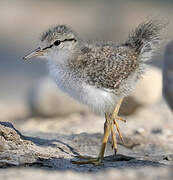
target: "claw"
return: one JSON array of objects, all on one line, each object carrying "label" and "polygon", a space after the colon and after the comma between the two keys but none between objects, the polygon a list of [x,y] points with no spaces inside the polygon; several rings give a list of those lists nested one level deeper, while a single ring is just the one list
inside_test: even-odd
[{"label": "claw", "polygon": [[119,117],[116,117],[116,120],[118,120],[122,121],[126,123],[126,120],[121,117],[117,116]]}]

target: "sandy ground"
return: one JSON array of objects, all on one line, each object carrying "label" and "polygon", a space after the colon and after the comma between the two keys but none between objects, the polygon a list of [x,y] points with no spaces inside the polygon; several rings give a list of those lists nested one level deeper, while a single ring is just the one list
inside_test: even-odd
[{"label": "sandy ground", "polygon": [[[80,160],[74,157],[79,154],[84,155],[97,156],[102,136],[104,118],[97,116],[92,113],[73,113],[70,115],[54,118],[33,118],[18,120],[12,122],[14,126],[19,132],[13,129],[12,124],[5,122],[0,122],[1,141],[0,166],[4,168],[1,169],[0,178],[13,179],[14,175],[18,179],[22,179],[23,176],[27,176],[27,178],[34,174],[34,179],[55,178],[60,178],[64,175],[64,179],[79,179],[84,178],[105,179],[106,177],[122,179],[155,179],[167,179],[172,178],[173,150],[173,136],[172,113],[163,100],[161,102],[141,108],[133,115],[125,117],[127,121],[127,123],[119,122],[122,133],[123,133],[125,143],[124,145],[118,137],[118,152],[117,156],[113,156],[113,152],[111,148],[111,138],[109,141],[106,151],[106,157],[101,166],[85,165],[75,165],[71,163],[71,160]],[[16,169],[15,167],[21,167]]]}]

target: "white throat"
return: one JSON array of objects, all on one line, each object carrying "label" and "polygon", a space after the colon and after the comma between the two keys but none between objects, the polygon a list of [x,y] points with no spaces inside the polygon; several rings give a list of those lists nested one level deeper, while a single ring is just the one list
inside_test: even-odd
[{"label": "white throat", "polygon": [[67,50],[62,50],[58,51],[51,51],[53,52],[48,55],[50,56],[47,56],[47,58],[49,62],[50,63],[55,64],[59,65],[57,64],[61,65],[66,64],[69,59],[71,55],[71,53]]}]

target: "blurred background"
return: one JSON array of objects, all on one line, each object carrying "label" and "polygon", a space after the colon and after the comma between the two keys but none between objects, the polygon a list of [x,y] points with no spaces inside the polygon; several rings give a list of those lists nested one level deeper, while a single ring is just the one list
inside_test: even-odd
[{"label": "blurred background", "polygon": [[164,53],[165,45],[172,40],[172,32],[173,26],[171,21],[173,18],[172,7],[173,9],[173,1],[169,0],[89,0],[85,1],[75,0],[29,0],[0,0],[0,20],[1,24],[0,29],[0,120],[7,121],[26,119],[27,117],[38,116],[46,117],[53,116],[63,116],[75,112],[83,113],[89,111],[86,107],[78,104],[58,91],[54,83],[47,77],[48,75],[44,60],[34,59],[26,62],[21,58],[37,46],[37,41],[41,33],[51,26],[58,24],[67,24],[73,27],[83,39],[106,40],[116,41],[117,43],[122,42],[127,38],[129,31],[148,17],[152,17],[164,19],[168,19],[170,22],[168,27],[163,35],[165,40],[159,52],[152,60],[149,72],[138,87],[135,93],[129,99],[129,103],[123,105],[127,107],[123,113],[127,115],[133,113],[136,108],[144,105],[148,105],[162,101],[162,71],[164,59]]}]

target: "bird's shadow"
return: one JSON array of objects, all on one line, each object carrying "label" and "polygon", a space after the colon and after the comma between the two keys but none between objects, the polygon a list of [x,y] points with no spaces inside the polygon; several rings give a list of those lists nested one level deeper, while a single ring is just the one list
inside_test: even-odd
[{"label": "bird's shadow", "polygon": [[[104,159],[103,163],[99,166],[95,166],[91,164],[89,165],[80,165],[72,164],[71,160],[79,160],[76,156],[80,156],[79,152],[76,151],[72,146],[67,143],[62,141],[57,138],[55,140],[55,138],[54,134],[46,133],[39,133],[33,136],[29,136],[21,134],[18,130],[16,130],[12,124],[4,122],[0,122],[0,124],[13,129],[17,132],[21,139],[30,141],[36,145],[41,147],[46,146],[50,146],[54,148],[57,148],[64,153],[69,155],[73,158],[70,159],[66,158],[59,158],[55,157],[47,158],[39,158],[33,163],[23,165],[23,166],[27,166],[49,170],[62,170],[60,171],[71,170],[81,172],[97,172],[97,171],[109,168],[137,168],[149,166],[158,167],[163,166],[164,164],[151,160],[140,160],[137,158],[120,154],[107,156]],[[95,135],[97,134],[88,134],[86,133],[84,134],[90,137]],[[62,146],[59,146],[55,143],[57,143],[66,147],[63,150]],[[49,138],[47,138],[47,135],[49,135]],[[68,148],[68,151],[64,150]]]},{"label": "bird's shadow", "polygon": [[119,154],[115,156],[119,157],[118,158],[118,160],[116,159],[114,155],[105,157],[103,162],[101,165],[97,166],[91,164],[87,164],[81,165],[72,164],[71,159],[70,160],[65,158],[55,158],[45,159],[41,158],[39,159],[35,162],[31,164],[28,165],[35,168],[39,168],[48,170],[59,171],[63,171],[70,170],[80,172],[97,172],[101,170],[105,170],[111,168],[119,169],[132,168],[151,167],[158,167],[165,166],[164,164],[157,162],[146,160],[139,160],[135,158],[129,156],[124,157],[123,155]]},{"label": "bird's shadow", "polygon": [[[39,137],[37,137],[25,136],[25,139],[31,141],[38,146],[50,146],[56,148],[57,148],[64,153],[69,154],[74,157],[70,159],[64,158],[62,158],[52,157],[48,159],[40,158],[37,159],[37,161],[29,165],[29,166],[37,168],[45,168],[51,170],[59,170],[63,171],[67,170],[71,170],[79,172],[97,172],[104,169],[111,168],[115,168],[119,169],[126,168],[130,168],[151,167],[159,167],[164,166],[164,164],[151,160],[140,160],[137,158],[120,154],[114,155],[110,155],[105,157],[103,163],[99,166],[95,166],[91,164],[84,165],[80,165],[72,164],[73,160],[77,161],[81,161],[77,157],[82,155],[78,152],[70,145],[69,144],[57,139],[53,139],[47,140],[49,139],[43,139]],[[71,151],[66,151],[62,148],[58,146],[54,143],[57,142],[64,146],[65,146]],[[88,134],[89,136],[92,134]]]}]

